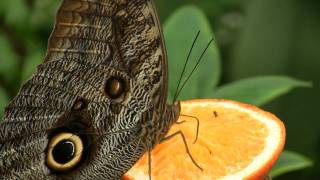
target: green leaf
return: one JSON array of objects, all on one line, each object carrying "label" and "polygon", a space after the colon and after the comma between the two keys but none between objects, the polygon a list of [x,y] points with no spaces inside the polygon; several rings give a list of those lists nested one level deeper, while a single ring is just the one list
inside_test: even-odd
[{"label": "green leaf", "polygon": [[3,115],[5,106],[8,104],[9,100],[7,95],[2,87],[0,87],[0,122],[2,119]]},{"label": "green leaf", "polygon": [[276,163],[273,167],[269,175],[274,178],[275,177],[284,174],[294,171],[299,170],[313,166],[313,162],[309,159],[297,153],[288,151],[284,151]]},{"label": "green leaf", "polygon": [[[5,14],[5,22],[11,26],[15,27],[18,29],[22,29],[27,25],[28,21],[29,9],[26,4],[26,1],[24,0],[10,0],[8,1],[2,1],[0,4],[0,6],[4,6],[5,7],[3,10]],[[6,3],[4,4],[1,3]]]},{"label": "green leaf", "polygon": [[33,30],[37,29],[44,29],[52,31],[51,30],[52,26],[53,26],[55,14],[58,8],[58,7],[61,3],[60,1],[44,0],[35,0],[34,5],[34,6],[30,15],[30,21],[31,27]]},{"label": "green leaf", "polygon": [[17,77],[19,73],[18,72],[19,57],[16,55],[12,47],[12,46],[7,37],[2,34],[0,34],[0,55],[1,53],[0,60],[0,79],[6,82],[6,84],[9,83],[9,84],[16,80]]},{"label": "green leaf", "polygon": [[[254,76],[258,76],[270,74],[282,74],[288,72],[296,72],[291,68],[294,68],[295,63],[301,60],[304,64],[306,59],[301,59],[295,52],[300,50],[300,39],[296,38],[302,32],[291,30],[296,28],[297,16],[298,8],[298,4],[294,1],[262,0],[257,1],[250,1],[246,7],[245,18],[245,22],[237,38],[237,42],[233,44],[233,54],[231,55],[232,59],[229,60],[228,65],[229,78],[233,80],[237,80]],[[297,47],[292,45],[297,43]]]},{"label": "green leaf", "polygon": [[259,106],[263,105],[282,95],[287,93],[293,89],[299,87],[310,87],[311,83],[283,76],[264,76],[260,77],[249,78],[242,80],[229,84],[223,86],[216,90],[211,97],[215,98],[219,98],[230,99],[239,101]]},{"label": "green leaf", "polygon": [[[214,36],[209,23],[204,14],[201,10],[193,6],[185,6],[174,13],[166,22],[164,27],[164,31],[168,55],[169,73],[169,101],[172,101],[182,70],[187,58],[187,55],[196,35],[199,30],[202,31],[194,48],[185,74],[182,83],[186,80],[186,77],[190,74],[202,52],[203,52],[207,44]],[[208,49],[199,66],[189,80],[178,98],[180,99],[201,98],[208,97],[213,91],[220,79],[220,58],[217,46],[214,42]]]}]

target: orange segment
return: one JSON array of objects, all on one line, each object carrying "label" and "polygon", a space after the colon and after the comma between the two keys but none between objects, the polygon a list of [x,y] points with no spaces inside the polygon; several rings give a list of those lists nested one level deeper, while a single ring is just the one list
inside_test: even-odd
[{"label": "orange segment", "polygon": [[[202,100],[194,100],[181,102],[182,108],[180,117],[178,121],[186,121],[185,123],[173,126],[170,131],[169,135],[181,130],[186,138],[188,146],[192,156],[195,160],[204,170],[202,171],[193,164],[187,153],[181,136],[177,136],[155,147],[152,153],[152,180],[200,179],[202,180],[209,179],[260,179],[264,178],[278,157],[283,148],[285,140],[285,129],[283,124],[278,118],[271,114],[255,107],[237,102],[226,100],[214,100],[204,99]],[[124,177],[124,179],[130,179],[141,180],[148,179],[148,159],[145,154],[139,161]],[[198,141],[193,145],[196,135],[196,119],[184,116],[183,115],[193,116],[198,118],[200,121]]]}]

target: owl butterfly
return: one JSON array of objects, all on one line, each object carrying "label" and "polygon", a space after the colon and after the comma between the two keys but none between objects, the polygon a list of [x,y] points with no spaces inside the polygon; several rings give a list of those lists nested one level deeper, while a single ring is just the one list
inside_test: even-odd
[{"label": "owl butterfly", "polygon": [[118,179],[147,151],[151,149],[163,139],[169,128],[177,119],[180,109],[179,102],[172,105],[166,105],[167,91],[167,58],[161,30],[155,9],[151,0],[63,0],[57,14],[55,26],[49,41],[47,53],[44,61],[28,81],[24,83],[18,94],[5,109],[5,115],[0,125],[0,179]]}]

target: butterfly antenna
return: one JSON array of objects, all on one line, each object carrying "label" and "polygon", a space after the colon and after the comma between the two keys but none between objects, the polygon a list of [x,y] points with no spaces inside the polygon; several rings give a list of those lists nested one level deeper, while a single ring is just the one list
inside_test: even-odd
[{"label": "butterfly antenna", "polygon": [[187,82],[191,77],[201,62],[201,61],[203,58],[206,52],[210,46],[211,44],[214,40],[214,38],[212,38],[207,45],[205,49],[198,60],[196,64],[187,78],[182,85],[180,89],[176,95],[174,100],[178,99],[176,98],[178,97],[185,86]]},{"label": "butterfly antenna", "polygon": [[175,93],[173,103],[176,101],[179,88],[184,74],[186,69],[186,67],[188,63],[193,49],[198,38],[200,34],[200,30],[199,30],[196,35],[191,47],[188,53],[187,59],[185,63],[181,74],[179,79],[177,87]]}]

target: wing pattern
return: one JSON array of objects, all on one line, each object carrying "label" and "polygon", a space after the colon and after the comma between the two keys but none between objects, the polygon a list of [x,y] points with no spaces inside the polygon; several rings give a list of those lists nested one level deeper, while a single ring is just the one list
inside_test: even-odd
[{"label": "wing pattern", "polygon": [[[5,116],[0,125],[0,179],[104,179],[117,179],[132,166],[149,147],[142,136],[150,135],[151,140],[156,137],[157,125],[149,133],[145,132],[148,126],[157,124],[163,126],[163,122],[159,124],[160,116],[166,114],[167,69],[166,56],[163,39],[155,10],[151,0],[63,0],[57,14],[55,26],[48,43],[48,48],[44,63],[38,66],[37,70],[33,75],[22,87],[19,93],[6,108]],[[88,146],[90,154],[79,168],[68,174],[55,174],[46,167],[46,152],[51,132],[73,121],[78,121],[77,117],[84,120],[88,125],[92,139]],[[113,76],[122,78],[128,85],[129,89],[126,96],[119,100],[110,99],[105,93],[105,80]],[[75,112],[72,107],[81,98],[88,103],[84,112]]]}]

